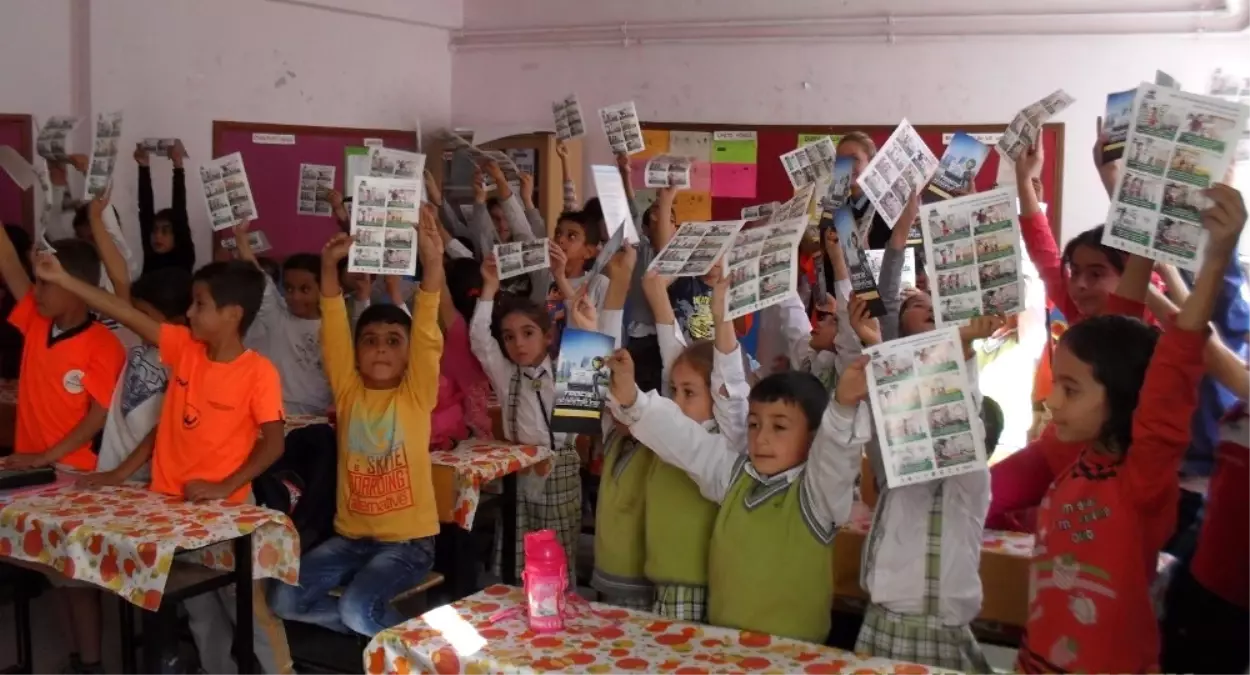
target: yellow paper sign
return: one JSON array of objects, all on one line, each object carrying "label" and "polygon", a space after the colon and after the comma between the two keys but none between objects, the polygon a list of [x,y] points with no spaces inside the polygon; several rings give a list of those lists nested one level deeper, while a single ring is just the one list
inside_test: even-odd
[{"label": "yellow paper sign", "polygon": [[838,144],[842,136],[838,135],[824,134],[799,134],[797,147],[802,147],[819,141],[824,138],[830,138],[835,146]]},{"label": "yellow paper sign", "polygon": [[678,223],[710,221],[712,217],[710,193],[682,191],[677,194],[674,201],[674,208]]},{"label": "yellow paper sign", "polygon": [[652,157],[668,153],[670,146],[670,131],[662,129],[643,129],[642,131],[644,150],[630,156],[633,159],[648,159]]}]

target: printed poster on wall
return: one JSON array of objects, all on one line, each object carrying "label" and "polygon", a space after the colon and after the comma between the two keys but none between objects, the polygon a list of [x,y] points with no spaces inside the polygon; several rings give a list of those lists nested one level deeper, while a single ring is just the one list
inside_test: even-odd
[{"label": "printed poster on wall", "polygon": [[255,220],[259,217],[245,169],[241,153],[235,152],[220,158],[208,161],[200,167],[200,175],[212,227],[214,231],[231,228],[245,220]]},{"label": "printed poster on wall", "polygon": [[420,181],[415,180],[358,176],[352,189],[351,233],[354,239],[349,254],[349,271],[388,275],[415,275],[417,259],[417,246],[416,229],[419,218]]},{"label": "printed poster on wall", "polygon": [[891,341],[863,350],[870,357],[869,378],[870,403],[881,448],[887,486],[894,488],[986,469],[987,465],[983,434],[973,399],[973,391],[964,360],[958,329],[949,327]]},{"label": "printed poster on wall", "polygon": [[613,337],[598,333],[566,327],[561,338],[559,354],[555,369],[555,399],[551,419],[551,432],[556,433],[573,433],[596,434],[602,432],[601,412],[607,397],[609,377],[608,360],[615,348]]},{"label": "printed poster on wall", "polygon": [[1207,237],[1200,212],[1211,204],[1203,191],[1224,177],[1235,156],[1236,147],[1250,116],[1250,107],[1209,96],[1188,93],[1153,84],[1141,84],[1135,97],[1133,118],[1125,145],[1125,168],[1114,191],[1102,243],[1131,253],[1197,272]]}]

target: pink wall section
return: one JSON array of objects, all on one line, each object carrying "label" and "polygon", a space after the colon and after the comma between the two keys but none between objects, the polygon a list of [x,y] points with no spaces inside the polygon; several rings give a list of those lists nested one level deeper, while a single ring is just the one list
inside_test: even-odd
[{"label": "pink wall section", "polygon": [[[1007,122],[1020,108],[1062,86],[1078,101],[1058,119],[1067,123],[1063,220],[1068,238],[1103,220],[1108,202],[1089,159],[1096,117],[1104,111],[1106,95],[1153,78],[1156,67],[1170,72],[1191,90],[1201,90],[1216,65],[1248,67],[1250,36],[1232,38],[1108,37],[1002,39],[988,38],[890,44],[748,44],[458,50],[453,61],[453,116],[462,126],[480,126],[504,121],[550,124],[550,101],[576,91],[587,116],[605,105],[633,99],[643,120],[772,124],[890,124],[904,117],[917,124]],[[589,162],[611,161],[603,134],[596,128],[586,139]],[[482,3],[471,0],[466,6],[466,22],[472,24]],[[632,20],[663,19],[637,12]],[[524,25],[541,22],[543,17],[530,15]]]}]

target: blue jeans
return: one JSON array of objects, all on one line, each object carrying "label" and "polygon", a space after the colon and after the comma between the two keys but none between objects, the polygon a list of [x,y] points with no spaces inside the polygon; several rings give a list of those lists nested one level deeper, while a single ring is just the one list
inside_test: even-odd
[{"label": "blue jeans", "polygon": [[[390,599],[420,583],[433,567],[435,547],[433,537],[399,542],[382,542],[370,539],[351,539],[336,535],[303,555],[300,563],[299,586],[276,585],[270,602],[272,610],[282,619],[318,625],[342,633],[354,632],[371,637],[382,630],[400,623],[406,618],[391,606]],[[341,586],[345,587],[340,598],[331,597],[330,591]]]}]

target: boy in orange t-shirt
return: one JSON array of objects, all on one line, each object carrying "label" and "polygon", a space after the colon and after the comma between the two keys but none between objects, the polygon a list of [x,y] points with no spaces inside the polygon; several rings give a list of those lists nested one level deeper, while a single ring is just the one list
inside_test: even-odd
[{"label": "boy in orange t-shirt", "polygon": [[[103,427],[116,384],[125,360],[125,349],[109,329],[93,319],[85,302],[55,285],[31,280],[7,233],[0,233],[0,273],[17,302],[8,320],[24,337],[19,383],[14,455],[4,459],[4,468],[20,469],[63,464],[82,470],[93,471],[97,463],[93,440]],[[54,243],[55,257],[49,256],[66,276],[81,284],[94,286],[99,283],[100,259],[89,243],[75,240],[60,240]]]},{"label": "boy in orange t-shirt", "polygon": [[[170,369],[170,380],[157,429],[152,462],[152,490],[197,501],[222,499],[237,503],[249,499],[251,481],[270,466],[283,452],[284,420],[280,380],[276,369],[265,357],[243,347],[242,338],[259,310],[265,284],[263,273],[255,265],[243,261],[213,262],[194,273],[188,327],[160,323],[118,297],[68,274],[55,257],[41,253],[36,260],[36,275],[45,283],[62,287],[100,313],[113,318],[147,342],[159,346],[161,359]],[[213,673],[229,668],[233,663],[210,667],[211,659],[226,656],[221,644],[230,644],[232,598],[222,593],[200,595],[186,602],[202,661]],[[263,588],[255,591],[255,652],[265,672],[290,672],[290,657],[283,628],[264,601]]]}]

